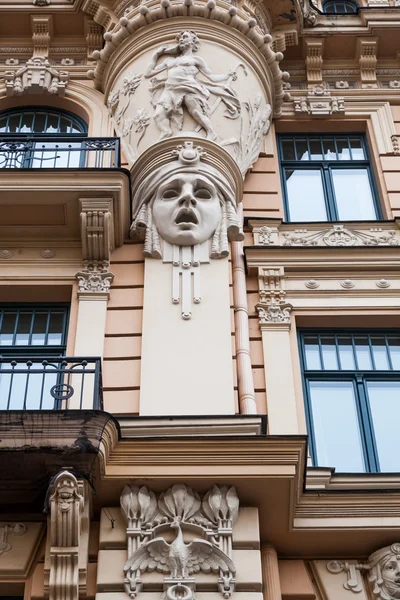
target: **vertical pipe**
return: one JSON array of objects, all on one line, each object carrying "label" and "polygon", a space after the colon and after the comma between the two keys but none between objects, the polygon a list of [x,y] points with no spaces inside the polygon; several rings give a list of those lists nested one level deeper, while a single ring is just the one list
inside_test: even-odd
[{"label": "vertical pipe", "polygon": [[262,574],[263,584],[263,594],[264,600],[282,600],[282,596],[280,583],[277,554],[273,546],[269,545],[264,545],[261,549]]},{"label": "vertical pipe", "polygon": [[[250,346],[247,302],[246,281],[243,247],[243,242],[233,242],[231,245],[234,307],[236,351],[238,379],[239,407],[241,414],[256,414],[257,410],[255,398],[254,386],[250,353]],[[241,203],[238,209],[238,216],[240,223],[243,219],[243,209]]]}]

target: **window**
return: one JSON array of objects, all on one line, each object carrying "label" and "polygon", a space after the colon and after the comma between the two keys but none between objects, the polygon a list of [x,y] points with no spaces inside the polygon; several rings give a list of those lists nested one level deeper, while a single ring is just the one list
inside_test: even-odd
[{"label": "window", "polygon": [[330,14],[353,14],[358,12],[358,6],[357,2],[350,0],[328,0],[323,3],[323,12]]},{"label": "window", "polygon": [[338,472],[400,472],[400,459],[396,450],[398,439],[398,424],[400,420],[400,332],[363,331],[319,332],[311,330],[300,334],[307,416],[311,450],[314,466],[335,467]]},{"label": "window", "polygon": [[47,135],[51,134],[62,135],[85,135],[87,132],[87,127],[85,122],[77,116],[66,111],[43,107],[28,107],[19,109],[0,112],[0,136],[9,135]]},{"label": "window", "polygon": [[[64,305],[20,305],[0,308],[0,410],[41,409],[51,409],[56,407],[54,397],[50,393],[51,388],[59,381],[59,361],[43,365],[41,358],[59,357],[65,355],[68,314],[68,308]],[[30,365],[29,356],[34,362]],[[40,357],[39,361],[35,361],[35,357]]]},{"label": "window", "polygon": [[279,147],[286,216],[287,221],[298,222],[322,221],[377,220],[380,215],[368,153],[364,137],[360,135],[294,135],[282,135],[279,139]]},{"label": "window", "polygon": [[66,111],[43,107],[27,107],[0,113],[0,168],[68,168],[84,166],[85,153],[81,152],[82,140],[87,134],[87,124],[77,116]]}]

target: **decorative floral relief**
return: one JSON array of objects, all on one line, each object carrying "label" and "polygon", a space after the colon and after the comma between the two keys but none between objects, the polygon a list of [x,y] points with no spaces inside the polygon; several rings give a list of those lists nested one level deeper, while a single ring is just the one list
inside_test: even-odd
[{"label": "decorative floral relief", "polygon": [[27,530],[26,525],[22,523],[2,523],[0,526],[0,556],[5,553],[12,551],[11,536],[20,536],[24,534]]},{"label": "decorative floral relief", "polygon": [[[112,90],[108,97],[107,105],[110,115],[113,119],[115,128],[117,132],[121,137],[125,137],[129,136],[129,143],[127,151],[131,153],[129,157],[131,160],[135,160],[137,152],[137,147],[143,136],[150,120],[146,121],[147,113],[145,109],[138,109],[134,119],[125,119],[124,116],[131,103],[131,99],[139,86],[143,76],[132,72],[128,72],[123,79],[121,88]],[[131,152],[132,145],[131,134],[134,124],[136,132],[143,132],[136,144],[136,152]]]},{"label": "decorative floral relief", "polygon": [[[136,598],[142,589],[141,573],[148,570],[154,570],[165,574],[163,600],[195,600],[196,580],[193,575],[201,571],[208,573],[213,572],[219,574],[218,587],[223,597],[229,599],[235,588],[235,566],[231,559],[232,537],[232,527],[238,515],[239,502],[235,489],[231,487],[214,485],[201,500],[198,493],[182,483],[174,485],[157,497],[151,490],[144,486],[126,486],[121,493],[121,507],[127,519],[128,559],[124,567],[124,582],[126,591],[130,598]],[[184,536],[186,531],[199,536],[186,543]],[[172,528],[175,536],[171,543],[166,541],[165,536]]]},{"label": "decorative floral relief", "polygon": [[331,229],[327,229],[318,231],[310,231],[306,228],[302,229],[297,229],[293,232],[283,232],[282,234],[285,239],[282,245],[289,246],[310,246],[325,245],[335,247],[345,247],[357,245],[376,246],[382,245],[399,246],[399,240],[396,236],[396,230],[385,230],[382,228],[371,228],[367,231],[357,230],[347,228],[343,225],[334,225]]},{"label": "decorative floral relief", "polygon": [[256,305],[256,309],[258,313],[260,320],[260,324],[290,324],[291,320],[291,314],[292,306],[282,300],[279,301],[272,297],[269,303],[260,303]]}]

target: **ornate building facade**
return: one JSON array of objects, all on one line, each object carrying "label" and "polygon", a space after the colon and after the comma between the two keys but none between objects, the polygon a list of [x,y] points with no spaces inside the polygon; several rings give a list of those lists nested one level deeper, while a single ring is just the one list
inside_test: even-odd
[{"label": "ornate building facade", "polygon": [[400,2],[391,0],[4,0],[0,4],[0,600],[229,600],[394,600],[400,597],[400,461],[397,448],[400,407]]}]

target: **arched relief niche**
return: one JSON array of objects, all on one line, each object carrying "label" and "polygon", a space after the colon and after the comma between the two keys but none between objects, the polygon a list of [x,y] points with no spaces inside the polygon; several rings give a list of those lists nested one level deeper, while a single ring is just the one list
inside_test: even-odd
[{"label": "arched relief niche", "polygon": [[212,21],[178,18],[173,21],[160,21],[151,28],[143,28],[133,39],[129,38],[114,53],[104,74],[105,99],[116,130],[121,139],[122,148],[132,167],[139,155],[152,145],[164,139],[186,136],[209,139],[225,149],[235,160],[244,175],[259,154],[275,102],[273,77],[266,61],[251,42],[237,32]]}]

